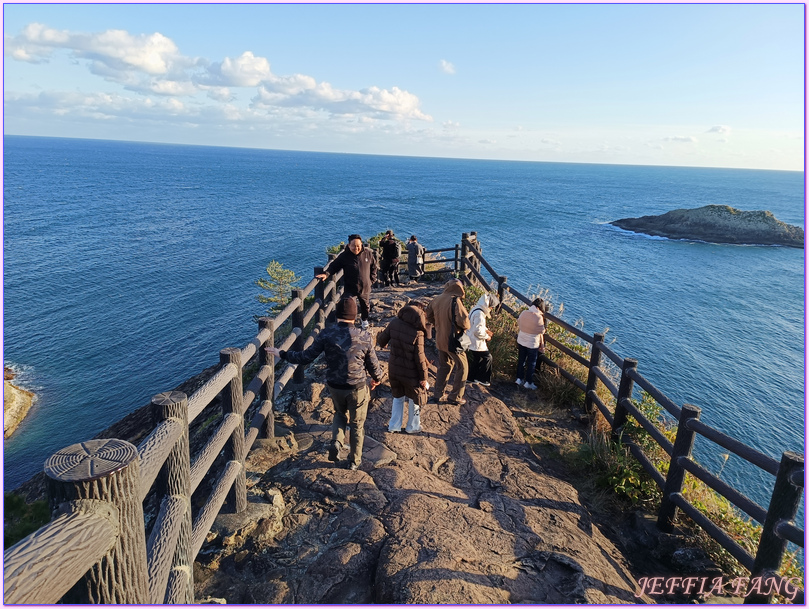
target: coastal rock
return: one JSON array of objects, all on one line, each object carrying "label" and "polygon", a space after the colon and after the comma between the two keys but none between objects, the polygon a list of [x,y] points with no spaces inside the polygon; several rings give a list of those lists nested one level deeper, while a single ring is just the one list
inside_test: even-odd
[{"label": "coastal rock", "polygon": [[14,372],[8,368],[4,368],[4,438],[10,437],[20,424],[30,409],[34,400],[35,394],[31,392],[18,387],[11,382],[14,378]]},{"label": "coastal rock", "polygon": [[626,218],[614,221],[610,224],[629,231],[674,239],[685,239],[718,243],[746,245],[776,245],[800,248],[804,248],[804,230],[797,226],[790,225],[776,219],[770,211],[742,211],[726,205],[709,205],[694,209],[678,209],[656,216],[645,216],[637,218]]}]

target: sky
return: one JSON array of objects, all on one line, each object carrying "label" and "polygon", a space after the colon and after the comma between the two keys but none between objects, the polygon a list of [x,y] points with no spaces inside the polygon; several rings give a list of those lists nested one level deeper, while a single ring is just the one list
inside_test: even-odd
[{"label": "sky", "polygon": [[805,10],[804,4],[395,4],[156,4],[4,4],[4,134],[123,140],[183,144],[394,155],[540,161],[804,170]]}]

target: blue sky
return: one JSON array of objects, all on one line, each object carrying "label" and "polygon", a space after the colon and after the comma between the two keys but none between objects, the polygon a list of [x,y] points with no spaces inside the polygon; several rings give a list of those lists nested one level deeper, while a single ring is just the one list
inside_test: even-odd
[{"label": "blue sky", "polygon": [[803,170],[804,161],[804,4],[659,5],[446,5],[98,4],[70,5],[4,4],[4,134],[16,134],[357,153],[547,161],[700,166]]}]

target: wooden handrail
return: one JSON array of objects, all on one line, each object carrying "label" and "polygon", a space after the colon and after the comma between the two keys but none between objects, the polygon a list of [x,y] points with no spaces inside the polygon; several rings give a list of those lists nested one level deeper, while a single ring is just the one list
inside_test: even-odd
[{"label": "wooden handrail", "polygon": [[82,501],[65,507],[60,515],[52,521],[4,551],[4,604],[54,604],[96,563],[115,545],[118,537],[118,511],[112,503]]},{"label": "wooden handrail", "polygon": [[213,399],[224,389],[237,373],[237,367],[231,364],[228,364],[220,369],[217,373],[193,394],[188,399],[189,423],[194,421],[196,418]]},{"label": "wooden handrail", "polygon": [[175,442],[180,438],[187,428],[185,422],[174,419],[169,419],[159,424],[141,443],[138,447],[138,454],[140,462],[140,496],[141,502],[145,499],[158,475],[162,466],[173,447]]},{"label": "wooden handrail", "polygon": [[743,443],[733,438],[732,438],[701,421],[690,421],[688,424],[689,428],[754,465],[765,471],[769,472],[773,475],[777,475],[779,466],[778,461]]}]

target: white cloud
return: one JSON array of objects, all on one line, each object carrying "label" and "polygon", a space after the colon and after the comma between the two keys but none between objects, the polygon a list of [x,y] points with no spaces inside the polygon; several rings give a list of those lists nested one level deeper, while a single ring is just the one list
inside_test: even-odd
[{"label": "white cloud", "polygon": [[731,130],[729,126],[722,125],[713,126],[705,132],[707,133],[711,133],[726,134],[724,135],[730,134]]},{"label": "white cloud", "polygon": [[132,35],[122,30],[109,30],[96,34],[74,33],[65,30],[59,31],[37,23],[32,23],[25,27],[20,35],[14,37],[4,36],[4,53],[15,59],[34,63],[47,61],[56,50],[67,50],[78,58],[82,58],[101,63],[114,70],[134,69],[149,74],[167,74],[180,57],[177,47],[170,39],[159,33],[148,35]]},{"label": "white cloud", "polygon": [[[433,121],[420,108],[421,102],[417,96],[399,87],[383,88],[372,86],[359,90],[343,90],[304,74],[278,75],[272,73],[269,60],[250,51],[215,62],[183,56],[174,42],[162,34],[134,35],[122,30],[108,30],[104,32],[87,34],[54,29],[32,22],[16,36],[4,36],[4,54],[14,60],[35,63],[47,62],[57,52],[65,52],[88,70],[92,74],[119,85],[125,90],[146,96],[157,95],[170,99],[206,95],[209,104],[232,104],[236,98],[232,88],[253,88],[257,90],[248,107],[243,109],[244,120],[254,120],[257,115],[277,114],[276,109],[296,109],[297,113],[285,110],[285,115],[327,116],[368,120],[360,125],[380,120],[408,120]],[[67,105],[72,96],[55,93]],[[231,107],[222,113],[230,117],[235,115]],[[60,107],[59,113],[70,112],[66,107]],[[52,110],[47,105],[41,109],[45,112]]]},{"label": "white cloud", "polygon": [[692,136],[672,136],[663,138],[663,141],[671,142],[684,143],[695,143],[699,140]]},{"label": "white cloud", "polygon": [[460,128],[460,123],[449,120],[442,123],[443,130],[450,132],[457,132]]},{"label": "white cloud", "polygon": [[220,63],[212,64],[208,67],[207,72],[202,81],[208,84],[215,84],[219,86],[250,87],[258,86],[267,79],[271,77],[270,64],[266,58],[255,56],[251,51],[246,51],[239,57],[235,59],[227,57]]},{"label": "white cloud", "polygon": [[478,143],[486,145],[489,145],[496,144],[496,140],[484,139],[483,140],[479,140]]},{"label": "white cloud", "polygon": [[443,73],[452,75],[456,73],[456,69],[454,65],[450,62],[442,58],[439,63],[439,68]]}]

